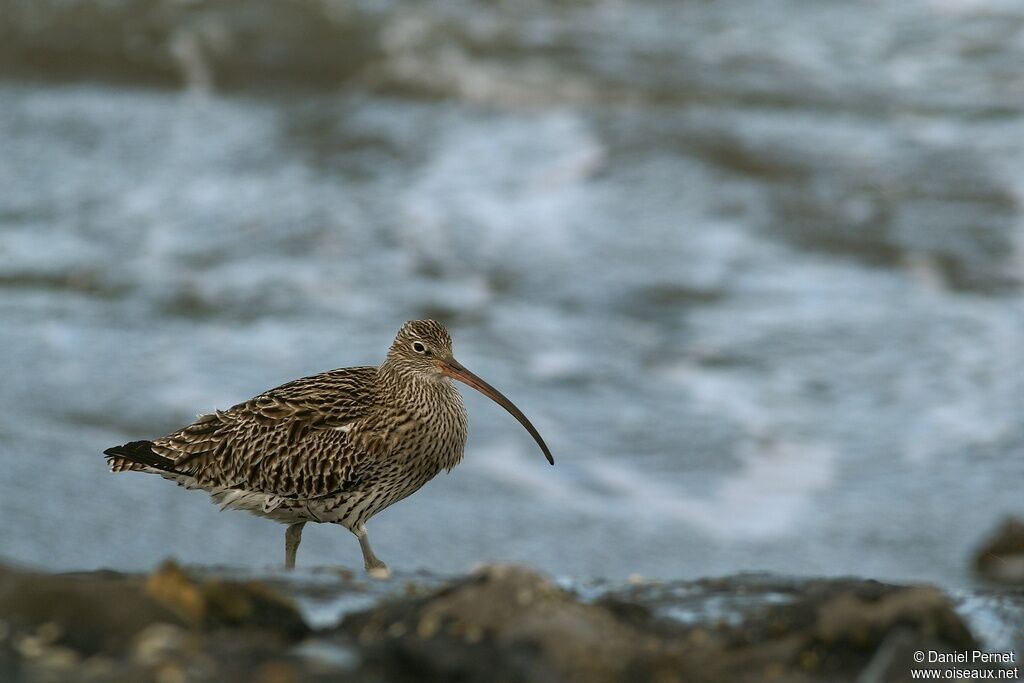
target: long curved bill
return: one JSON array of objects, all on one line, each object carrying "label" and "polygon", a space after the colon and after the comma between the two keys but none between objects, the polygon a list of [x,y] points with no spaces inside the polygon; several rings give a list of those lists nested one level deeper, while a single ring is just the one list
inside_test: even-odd
[{"label": "long curved bill", "polygon": [[468,385],[490,398],[504,408],[520,422],[533,437],[536,441],[550,464],[554,466],[554,458],[537,430],[521,411],[507,398],[503,394],[453,359],[439,361],[440,368],[443,373]]}]

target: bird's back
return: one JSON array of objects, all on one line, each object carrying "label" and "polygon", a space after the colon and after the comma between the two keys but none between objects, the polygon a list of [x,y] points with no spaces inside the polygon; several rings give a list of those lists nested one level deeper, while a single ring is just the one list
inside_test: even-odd
[{"label": "bird's back", "polygon": [[283,496],[308,498],[326,495],[350,487],[358,477],[368,455],[355,445],[349,436],[353,423],[372,415],[376,409],[376,367],[353,367],[334,370],[288,382],[223,411],[202,415],[192,424],[161,438],[133,443],[110,449],[107,453],[114,471],[134,469],[156,470],[190,479],[188,485],[206,489],[241,489]]}]

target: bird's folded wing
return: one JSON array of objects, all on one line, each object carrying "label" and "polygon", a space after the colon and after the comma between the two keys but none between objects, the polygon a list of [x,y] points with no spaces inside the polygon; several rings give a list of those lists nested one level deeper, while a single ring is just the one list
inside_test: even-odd
[{"label": "bird's folded wing", "polygon": [[349,432],[373,410],[375,367],[357,367],[332,371],[290,382],[228,409],[201,416],[192,424],[167,436],[154,440],[152,449],[155,454],[173,462],[174,471],[194,478],[196,484],[204,488],[236,488],[298,498],[314,498],[356,489],[368,459],[364,443]]}]

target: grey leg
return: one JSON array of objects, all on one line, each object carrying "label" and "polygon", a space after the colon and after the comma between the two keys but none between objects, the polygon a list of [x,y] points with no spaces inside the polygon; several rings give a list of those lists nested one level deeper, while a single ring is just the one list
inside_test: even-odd
[{"label": "grey leg", "polygon": [[286,546],[285,569],[294,569],[296,556],[299,545],[301,541],[302,532],[305,522],[300,522],[289,525],[286,531]]},{"label": "grey leg", "polygon": [[367,533],[364,525],[361,525],[352,531],[358,538],[364,559],[364,564],[367,574],[373,578],[382,579],[390,579],[391,573],[385,563],[375,556],[369,542]]}]

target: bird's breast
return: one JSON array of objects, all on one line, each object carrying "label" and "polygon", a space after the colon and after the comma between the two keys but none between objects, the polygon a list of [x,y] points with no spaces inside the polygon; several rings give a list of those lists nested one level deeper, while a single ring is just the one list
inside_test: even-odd
[{"label": "bird's breast", "polygon": [[431,477],[443,469],[451,469],[462,459],[467,436],[467,416],[460,394],[449,381],[421,388],[412,399],[396,400],[386,412],[382,421],[389,447],[390,454],[388,460],[404,469],[426,472]]}]

